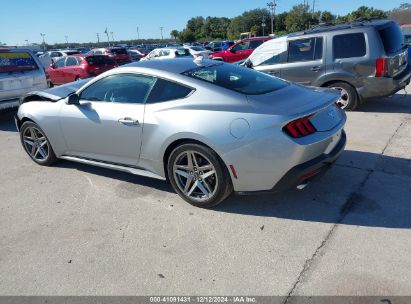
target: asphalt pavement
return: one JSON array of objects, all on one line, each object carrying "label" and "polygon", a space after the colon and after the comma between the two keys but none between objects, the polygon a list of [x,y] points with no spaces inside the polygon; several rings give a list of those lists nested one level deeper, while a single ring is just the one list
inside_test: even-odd
[{"label": "asphalt pavement", "polygon": [[411,295],[411,97],[401,93],[392,97],[367,102],[358,111],[348,113],[347,130],[348,143],[346,150],[335,166],[303,191],[295,190],[276,195],[248,196],[233,196],[214,210],[205,210],[193,207],[186,203],[164,182],[118,172],[62,161],[52,167],[41,167],[32,162],[22,149],[13,121],[13,111],[0,115],[0,295],[282,295]]}]

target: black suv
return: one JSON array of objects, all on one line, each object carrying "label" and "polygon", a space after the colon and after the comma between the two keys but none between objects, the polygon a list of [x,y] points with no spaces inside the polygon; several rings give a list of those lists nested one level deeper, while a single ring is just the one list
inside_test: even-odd
[{"label": "black suv", "polygon": [[405,87],[410,81],[411,70],[408,64],[408,51],[404,41],[404,37],[398,24],[390,20],[363,20],[339,25],[327,26],[321,26],[313,29],[276,38],[265,43],[258,48],[254,52],[244,64],[257,70],[271,74],[288,80],[306,85],[335,88],[341,91],[341,106],[349,111],[355,109],[360,102],[370,98],[392,95]]}]

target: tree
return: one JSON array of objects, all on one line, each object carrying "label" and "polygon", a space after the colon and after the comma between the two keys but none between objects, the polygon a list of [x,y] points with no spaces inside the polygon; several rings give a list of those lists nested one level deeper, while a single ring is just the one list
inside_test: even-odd
[{"label": "tree", "polygon": [[327,11],[323,11],[321,14],[321,22],[328,23],[334,23],[336,19],[336,16],[331,13],[332,12]]},{"label": "tree", "polygon": [[361,6],[355,11],[354,11],[347,15],[349,21],[360,19],[383,19],[387,18],[387,13],[381,10],[375,9],[373,7]]},{"label": "tree", "polygon": [[404,10],[411,9],[411,3],[404,3],[400,5],[399,10]]},{"label": "tree", "polygon": [[310,13],[310,9],[309,5],[300,4],[293,7],[288,13],[285,21],[286,23],[286,30],[290,32],[294,32],[304,30],[308,28],[310,24],[310,22],[312,18],[312,14]]},{"label": "tree", "polygon": [[196,37],[195,34],[189,29],[187,28],[180,32],[179,37],[180,41],[185,42],[194,42],[196,41]]},{"label": "tree", "polygon": [[241,15],[232,19],[228,28],[228,35],[230,39],[238,39],[240,33],[244,32],[248,32],[252,31],[252,28],[257,29],[258,28],[257,35],[262,35],[262,29],[261,25],[264,19],[267,25],[269,24],[270,16],[270,12],[266,9],[253,9],[255,10],[246,11]]},{"label": "tree", "polygon": [[173,37],[175,41],[176,41],[179,35],[179,31],[177,30],[173,30],[170,32],[170,36]]},{"label": "tree", "polygon": [[198,40],[203,37],[203,33],[202,30],[205,23],[205,21],[204,17],[200,16],[196,16],[198,17],[194,17],[188,20],[186,27],[187,30],[194,34],[196,40],[197,39]]}]

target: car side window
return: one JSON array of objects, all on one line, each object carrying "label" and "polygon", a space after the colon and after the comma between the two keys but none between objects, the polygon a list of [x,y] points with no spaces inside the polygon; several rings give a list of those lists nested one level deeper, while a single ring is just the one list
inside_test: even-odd
[{"label": "car side window", "polygon": [[179,99],[187,97],[193,90],[193,89],[177,83],[161,79],[157,79],[156,83],[151,92],[148,98],[147,103],[154,103],[167,101]]},{"label": "car side window", "polygon": [[62,55],[58,52],[52,52],[51,55],[51,57],[61,57]]},{"label": "car side window", "polygon": [[318,37],[316,38],[309,38],[289,41],[288,50],[288,63],[296,62],[311,61],[323,58],[322,57],[322,37]]},{"label": "car side window", "polygon": [[236,51],[247,50],[249,47],[249,42],[243,42],[239,43],[232,48],[232,50]]},{"label": "car side window", "polygon": [[74,57],[67,57],[66,61],[65,66],[75,66],[79,63],[77,63],[77,59]]},{"label": "car side window", "polygon": [[155,82],[155,78],[148,76],[132,74],[118,74],[103,78],[94,83],[81,92],[80,98],[82,100],[108,102],[121,103],[131,103],[140,104],[145,103],[150,92]]},{"label": "car side window", "polygon": [[65,66],[65,64],[66,58],[62,58],[58,60],[57,60],[54,65],[55,65],[56,68],[60,68]]},{"label": "car side window", "polygon": [[340,59],[349,58],[362,57],[366,55],[366,45],[364,33],[353,33],[351,34],[337,35],[333,37],[333,49],[334,59]]}]

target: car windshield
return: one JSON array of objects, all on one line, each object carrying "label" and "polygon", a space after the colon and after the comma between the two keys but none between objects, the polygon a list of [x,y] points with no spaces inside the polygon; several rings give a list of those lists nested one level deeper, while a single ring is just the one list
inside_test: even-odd
[{"label": "car windshield", "polygon": [[110,49],[110,53],[114,54],[119,55],[127,54],[127,50],[123,48],[120,48],[116,49]]},{"label": "car windshield", "polygon": [[208,82],[246,95],[259,95],[269,93],[278,90],[287,86],[287,82],[259,72],[239,66],[227,64],[213,64],[215,65],[201,67],[184,72],[184,75]]},{"label": "car windshield", "polygon": [[4,73],[17,72],[37,70],[38,66],[32,56],[27,52],[0,52],[0,73]]}]

